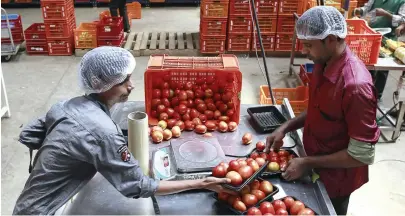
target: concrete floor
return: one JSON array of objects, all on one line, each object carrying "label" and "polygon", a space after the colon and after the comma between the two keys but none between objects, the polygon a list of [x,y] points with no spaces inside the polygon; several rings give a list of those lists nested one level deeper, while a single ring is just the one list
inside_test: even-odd
[{"label": "concrete floor", "polygon": [[[16,200],[23,187],[28,176],[28,167],[29,155],[26,147],[18,143],[17,140],[21,127],[37,116],[45,113],[55,102],[82,94],[77,85],[77,66],[81,58],[73,57],[29,56],[21,54],[11,62],[1,64],[7,89],[12,117],[7,119],[2,119],[1,126],[1,191],[1,214],[11,214]],[[370,166],[370,182],[352,194],[349,207],[349,215],[383,215],[405,213],[405,186],[405,164],[401,160],[405,154],[405,147],[404,134],[393,144],[376,144],[376,155],[374,165]],[[141,20],[133,20],[132,31],[198,31],[199,25],[199,7],[179,8],[170,8],[143,8]],[[263,76],[258,66],[256,58],[248,58],[239,55],[240,66],[243,73],[243,80],[242,103],[258,104],[259,90],[258,86],[265,84]],[[268,58],[269,71],[271,75],[271,81],[274,87],[294,87],[297,83],[297,79],[287,77],[288,59],[284,58]],[[137,66],[131,79],[134,83],[135,89],[129,99],[134,100],[144,100],[143,74],[149,57],[136,57]],[[42,22],[42,16],[40,9],[9,9],[7,13],[18,13],[22,15],[24,29],[34,22]],[[96,20],[100,12],[107,8],[77,8],[76,13],[76,23]],[[395,71],[390,73],[384,97],[384,105],[391,105],[391,95],[400,74]],[[304,63],[306,59],[298,59],[297,62]]]}]

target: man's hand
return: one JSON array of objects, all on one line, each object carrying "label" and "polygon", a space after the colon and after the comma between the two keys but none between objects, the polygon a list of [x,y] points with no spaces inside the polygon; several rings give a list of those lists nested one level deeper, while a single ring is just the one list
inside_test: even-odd
[{"label": "man's hand", "polygon": [[383,16],[387,17],[392,16],[390,15],[392,14],[387,11],[381,8],[377,8],[376,11],[376,16]]},{"label": "man's hand", "polygon": [[266,151],[270,148],[271,151],[278,151],[283,144],[283,138],[285,137],[285,133],[280,130],[277,129],[267,137],[266,142]]},{"label": "man's hand", "polygon": [[221,184],[226,184],[231,182],[231,180],[227,178],[220,178],[212,177],[208,177],[202,180],[202,188],[210,190],[218,193],[221,192],[225,192],[233,195],[237,195],[237,193],[233,191],[226,189],[221,186]]},{"label": "man's hand", "polygon": [[395,34],[398,38],[399,37],[404,33],[405,28],[405,24],[401,24],[400,26],[395,29]]},{"label": "man's hand", "polygon": [[288,162],[287,167],[283,170],[282,176],[284,179],[288,181],[295,180],[301,177],[309,171],[309,167],[305,165],[305,159],[303,158],[293,158]]}]

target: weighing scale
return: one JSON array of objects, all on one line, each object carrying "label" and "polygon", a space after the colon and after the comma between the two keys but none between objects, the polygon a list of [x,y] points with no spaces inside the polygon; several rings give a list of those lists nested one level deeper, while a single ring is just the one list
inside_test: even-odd
[{"label": "weighing scale", "polygon": [[195,137],[189,138],[180,138],[171,140],[170,145],[156,150],[152,154],[152,167],[154,177],[161,180],[164,179],[168,180],[191,179],[199,179],[211,175],[211,170],[220,163],[226,161],[225,155],[218,141],[215,137],[205,138],[203,139]]}]

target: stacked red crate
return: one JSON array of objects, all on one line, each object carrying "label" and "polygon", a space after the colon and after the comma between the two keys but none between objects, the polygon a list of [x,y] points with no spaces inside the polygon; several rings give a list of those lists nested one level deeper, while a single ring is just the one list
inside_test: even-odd
[{"label": "stacked red crate", "polygon": [[29,27],[24,31],[24,32],[26,39],[26,53],[30,55],[48,55],[48,47],[46,33],[45,28],[45,24],[43,23],[34,23]]},{"label": "stacked red crate", "polygon": [[229,0],[202,0],[201,6],[200,30],[200,53],[225,53],[226,31],[228,20],[228,10]]},{"label": "stacked red crate", "polygon": [[[9,14],[8,16],[9,24],[11,31],[11,35],[13,38],[13,42],[16,43],[22,43],[24,40],[23,28],[22,25],[21,16],[17,14]],[[5,15],[1,15],[1,24],[2,34],[1,43],[8,44],[12,43],[11,42],[10,35],[8,34],[7,25],[7,20]]]},{"label": "stacked red crate", "polygon": [[[258,22],[261,34],[262,39],[263,47],[265,51],[274,51],[276,37],[277,27],[277,18],[279,10],[279,4],[280,4],[279,0],[255,0],[256,12],[257,12]],[[253,35],[252,46],[251,50],[253,51],[260,50],[260,46],[259,39],[257,35],[257,31],[254,27]]]},{"label": "stacked red crate", "polygon": [[228,25],[227,46],[227,50],[235,52],[242,51],[247,52],[245,51],[250,51],[251,42],[252,38],[252,31],[253,25],[251,14],[251,8],[248,0],[230,0],[229,15]]},{"label": "stacked red crate", "polygon": [[99,47],[102,46],[116,46],[120,47],[123,43],[124,41],[124,37],[123,18],[121,17],[103,17],[97,24],[97,44]]},{"label": "stacked red crate", "polygon": [[43,15],[48,46],[49,55],[72,55],[74,47],[74,30],[76,27],[75,15],[74,10],[74,0],[41,0],[41,7]]}]

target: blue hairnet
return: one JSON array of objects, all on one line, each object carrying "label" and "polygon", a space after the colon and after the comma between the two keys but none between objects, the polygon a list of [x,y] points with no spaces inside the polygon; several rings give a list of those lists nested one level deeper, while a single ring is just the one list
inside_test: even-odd
[{"label": "blue hairnet", "polygon": [[136,63],[134,58],[128,50],[118,47],[103,46],[94,49],[85,54],[81,60],[78,72],[79,72],[79,84],[86,94],[97,93],[101,93],[107,91],[116,85],[124,81],[127,77],[135,69]]}]

